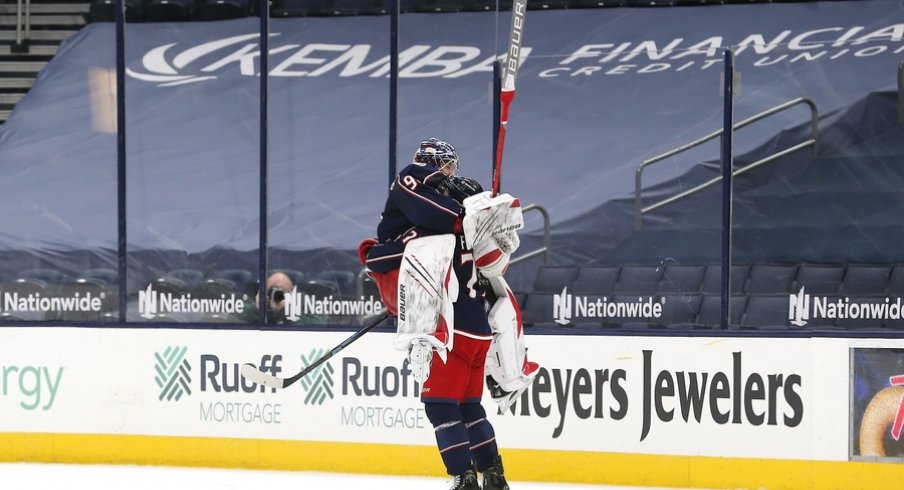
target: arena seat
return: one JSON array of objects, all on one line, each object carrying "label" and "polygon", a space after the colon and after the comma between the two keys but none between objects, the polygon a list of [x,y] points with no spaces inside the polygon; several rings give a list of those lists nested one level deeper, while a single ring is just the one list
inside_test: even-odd
[{"label": "arena seat", "polygon": [[227,297],[239,291],[237,285],[228,279],[216,278],[209,278],[201,281],[190,289],[191,297],[202,299],[215,299],[223,296]]},{"label": "arena seat", "polygon": [[889,274],[886,286],[886,293],[890,295],[904,295],[904,264],[893,264]]},{"label": "arena seat", "polygon": [[656,265],[623,265],[614,289],[615,293],[625,293],[654,294],[657,290],[659,281],[661,277],[661,268]]},{"label": "arena seat", "polygon": [[658,291],[662,293],[694,293],[700,290],[706,266],[703,264],[691,264],[667,263],[663,271],[662,277],[659,282]]},{"label": "arena seat", "polygon": [[769,329],[772,330],[787,330],[789,327],[788,309],[789,301],[789,295],[785,294],[753,294],[748,297],[740,325],[743,328]]},{"label": "arena seat", "polygon": [[203,279],[204,275],[202,271],[195,269],[183,268],[181,269],[176,269],[168,271],[163,277],[171,279],[175,279],[182,282],[186,289],[191,289]]},{"label": "arena seat", "polygon": [[[840,293],[858,295],[884,294],[888,286],[892,285],[893,271],[893,266],[888,264],[849,264],[839,290]],[[902,280],[904,280],[904,274],[899,274]],[[904,293],[904,288],[898,291]]]},{"label": "arena seat", "polygon": [[786,294],[791,292],[791,287],[797,271],[798,264],[782,264],[778,263],[772,264],[757,263],[752,265],[744,291],[750,294]]},{"label": "arena seat", "polygon": [[845,274],[845,266],[841,264],[820,264],[804,263],[799,266],[795,280],[794,290],[804,287],[806,292],[812,294],[836,294],[841,286],[843,278]]},{"label": "arena seat", "polygon": [[[721,296],[715,295],[704,294],[701,303],[700,310],[696,323],[704,327],[720,329],[721,313]],[[730,296],[730,309],[729,328],[734,328],[740,324],[743,315],[747,300],[747,296],[738,294]]]},{"label": "arena seat", "polygon": [[534,292],[556,293],[560,292],[564,287],[569,286],[573,283],[578,273],[577,268],[572,266],[541,266],[538,270],[533,286]]},{"label": "arena seat", "polygon": [[[721,264],[708,264],[705,269],[701,287],[701,291],[706,294],[720,294],[721,290]],[[748,264],[732,264],[730,278],[730,292],[733,294],[741,293],[747,280],[751,266]]]},{"label": "arena seat", "polygon": [[225,20],[245,17],[250,15],[251,10],[249,0],[199,0],[198,5],[199,18],[202,20]]},{"label": "arena seat", "polygon": [[176,22],[192,20],[196,13],[196,6],[194,0],[145,0],[144,7],[144,15],[146,20],[150,22]]},{"label": "arena seat", "polygon": [[577,276],[572,285],[572,292],[576,294],[608,294],[613,292],[619,275],[620,270],[619,266],[587,266],[578,268]]},{"label": "arena seat", "polygon": [[244,269],[236,269],[222,269],[214,272],[209,275],[209,278],[214,279],[222,279],[230,281],[234,286],[236,291],[244,291],[247,285],[253,281],[252,273],[248,270]]},{"label": "arena seat", "polygon": [[703,295],[695,292],[688,294],[664,294],[659,297],[662,299],[662,316],[655,322],[668,328],[691,328],[699,326],[697,319],[702,301]]},{"label": "arena seat", "polygon": [[527,293],[521,306],[522,310],[522,320],[525,326],[560,326],[554,323],[553,314],[554,294],[548,293],[532,292],[534,293]]}]

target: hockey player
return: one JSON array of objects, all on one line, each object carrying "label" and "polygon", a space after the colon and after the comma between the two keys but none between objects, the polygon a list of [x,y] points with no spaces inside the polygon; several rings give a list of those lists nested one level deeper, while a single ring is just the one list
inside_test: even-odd
[{"label": "hockey player", "polygon": [[[473,249],[465,238],[465,228],[470,228],[472,240],[478,236],[473,230],[487,224],[487,220],[466,219],[466,197],[482,192],[476,181],[458,177],[459,157],[453,146],[445,141],[432,138],[421,142],[412,163],[401,170],[391,186],[378,229],[378,239],[365,241],[359,250],[360,257],[378,284],[384,304],[397,317],[399,334],[394,345],[408,353],[409,368],[422,385],[421,396],[426,415],[434,428],[439,452],[448,474],[452,476],[452,489],[481,489],[476,472],[482,473],[484,490],[508,489],[494,431],[481,404],[485,366],[493,335]],[[517,246],[517,234],[511,230],[493,238],[483,237],[494,248],[487,261],[501,273],[499,256],[508,256]],[[505,215],[513,200],[498,208]]]}]

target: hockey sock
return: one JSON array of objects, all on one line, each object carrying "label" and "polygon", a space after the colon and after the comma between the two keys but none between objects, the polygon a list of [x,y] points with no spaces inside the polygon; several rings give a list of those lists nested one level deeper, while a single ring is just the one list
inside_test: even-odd
[{"label": "hockey sock", "polygon": [[486,412],[480,403],[465,403],[461,405],[461,411],[465,425],[471,442],[470,451],[477,470],[482,471],[492,466],[495,462],[498,451],[493,427],[486,418]]},{"label": "hockey sock", "polygon": [[437,444],[440,454],[448,474],[457,475],[471,469],[471,458],[469,448],[470,442],[468,436],[468,430],[462,421],[462,417],[458,404],[448,403],[425,402],[425,413],[434,427]]}]

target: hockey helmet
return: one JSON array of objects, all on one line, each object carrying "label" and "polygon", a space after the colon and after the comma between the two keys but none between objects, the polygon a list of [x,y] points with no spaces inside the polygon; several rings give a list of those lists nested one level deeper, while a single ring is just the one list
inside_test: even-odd
[{"label": "hockey helmet", "polygon": [[417,151],[414,157],[414,162],[417,163],[431,166],[441,170],[447,168],[450,170],[448,175],[457,175],[459,167],[459,158],[455,149],[449,142],[435,138],[431,138],[421,142]]}]

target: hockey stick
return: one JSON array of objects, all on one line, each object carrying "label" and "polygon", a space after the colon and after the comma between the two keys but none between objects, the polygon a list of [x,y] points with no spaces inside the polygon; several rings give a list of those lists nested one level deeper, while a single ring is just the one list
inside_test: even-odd
[{"label": "hockey stick", "polygon": [[381,316],[359,330],[322,356],[293,376],[287,378],[283,378],[260,371],[257,367],[252,364],[243,364],[240,369],[241,374],[244,378],[257,384],[274,388],[286,388],[302,378],[362,336],[380,324],[391,316],[387,310]]},{"label": "hockey stick", "polygon": [[496,151],[496,158],[492,186],[492,196],[498,195],[501,182],[501,167],[508,117],[509,107],[515,96],[515,82],[519,65],[521,45],[523,34],[527,0],[513,0],[512,17],[508,50],[503,68],[500,95],[500,101],[501,105],[500,112],[499,128]]}]

